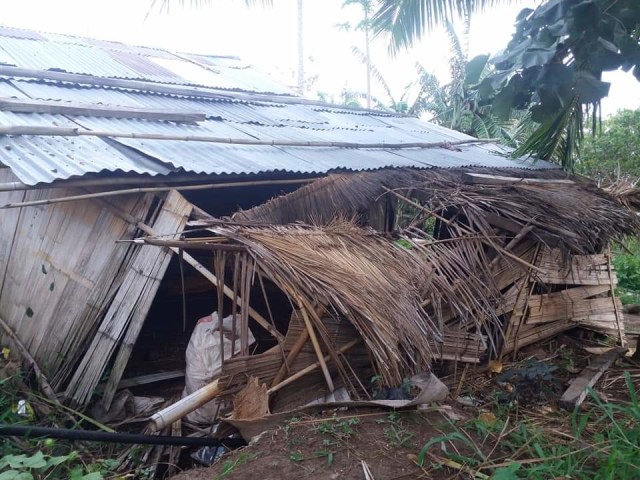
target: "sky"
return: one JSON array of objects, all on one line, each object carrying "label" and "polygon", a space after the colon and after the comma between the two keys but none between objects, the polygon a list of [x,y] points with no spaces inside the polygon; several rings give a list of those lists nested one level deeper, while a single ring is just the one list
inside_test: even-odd
[{"label": "sky", "polygon": [[[161,0],[152,7],[153,0],[0,0],[2,12],[0,23],[8,26],[99,38],[140,45],[160,47],[179,52],[225,55],[236,55],[284,83],[294,86],[297,57],[296,0],[273,0],[273,6],[247,8],[242,0],[216,0],[194,7],[189,0],[172,0],[170,8],[160,9]],[[308,77],[315,80],[307,95],[313,97],[322,92],[337,99],[343,88],[363,92],[367,89],[365,68],[351,52],[354,45],[364,51],[364,34],[359,31],[343,31],[336,26],[346,22],[357,24],[362,18],[360,7],[354,5],[343,7],[343,0],[304,0],[305,67]],[[382,74],[397,101],[406,86],[416,78],[415,65],[417,61],[444,82],[448,80],[448,60],[450,56],[447,38],[442,30],[435,30],[412,49],[393,57],[388,54],[386,38],[375,39],[372,45],[372,62]],[[540,0],[522,0],[514,6],[496,8],[473,17],[469,42],[470,56],[487,53],[492,54],[505,47],[511,37],[515,17],[522,7],[536,7]],[[636,108],[640,106],[640,84],[631,75],[616,71],[604,79],[612,83],[609,97],[602,103],[605,116],[621,108]],[[372,93],[386,101],[387,97],[381,87],[374,82]]]}]

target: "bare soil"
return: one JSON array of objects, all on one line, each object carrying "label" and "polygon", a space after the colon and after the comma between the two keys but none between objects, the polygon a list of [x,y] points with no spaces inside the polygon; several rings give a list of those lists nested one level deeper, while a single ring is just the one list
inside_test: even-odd
[{"label": "bare soil", "polygon": [[427,459],[423,468],[418,465],[418,454],[423,445],[430,439],[447,433],[449,424],[443,414],[433,411],[392,412],[377,410],[350,410],[346,412],[326,412],[320,417],[290,418],[284,425],[275,430],[263,433],[256,442],[249,446],[231,453],[210,468],[196,468],[175,476],[172,480],[201,479],[236,479],[240,480],[275,479],[293,479],[304,478],[308,480],[332,479],[359,480],[365,479],[362,461],[369,467],[374,479],[412,479],[422,476],[426,478],[443,479],[460,472],[436,465]]}]

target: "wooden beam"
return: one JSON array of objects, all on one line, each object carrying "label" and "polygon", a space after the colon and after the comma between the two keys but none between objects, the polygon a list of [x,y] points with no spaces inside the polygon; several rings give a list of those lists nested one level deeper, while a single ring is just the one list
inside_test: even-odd
[{"label": "wooden beam", "polygon": [[21,113],[42,113],[78,116],[86,116],[116,118],[123,118],[183,122],[203,122],[206,118],[205,113],[170,110],[159,110],[144,108],[118,107],[105,105],[82,103],[69,104],[58,101],[53,101],[0,97],[0,110]]},{"label": "wooden beam", "polygon": [[281,382],[284,378],[297,356],[304,346],[309,338],[309,331],[306,329],[301,332],[294,345],[281,366],[274,379],[271,386],[273,387]]},{"label": "wooden beam", "polygon": [[622,355],[627,352],[627,348],[615,348],[610,351],[596,357],[590,363],[571,384],[561,397],[559,405],[568,410],[572,410],[582,404],[588,394],[587,389],[594,386],[607,369]]},{"label": "wooden beam", "polygon": [[528,184],[533,185],[566,185],[575,184],[574,180],[564,179],[550,179],[532,178],[512,177],[500,176],[476,173],[463,173],[462,178],[464,183],[469,184],[498,185]]},{"label": "wooden beam", "polygon": [[326,141],[267,140],[261,140],[253,138],[239,138],[217,137],[206,135],[178,135],[158,133],[148,133],[117,131],[86,130],[78,127],[64,127],[29,125],[0,126],[0,135],[18,135],[70,137],[85,136],[103,138],[122,138],[166,141],[186,141],[221,144],[263,146],[298,147],[322,147],[360,149],[367,149],[448,148],[455,146],[474,144],[495,143],[494,139],[470,139],[449,142],[445,141],[437,142],[409,142],[395,143],[377,142],[373,143]]}]

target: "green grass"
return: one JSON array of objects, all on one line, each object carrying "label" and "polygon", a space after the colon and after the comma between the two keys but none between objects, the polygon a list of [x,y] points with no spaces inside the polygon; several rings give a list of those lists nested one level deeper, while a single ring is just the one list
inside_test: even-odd
[{"label": "green grass", "polygon": [[570,434],[522,417],[516,422],[509,422],[510,416],[501,417],[494,424],[487,424],[477,419],[460,426],[451,423],[452,432],[429,440],[418,453],[418,464],[435,468],[442,466],[433,464],[435,456],[444,456],[476,472],[488,475],[495,480],[513,480],[522,479],[543,480],[555,478],[610,480],[640,478],[640,407],[636,390],[629,373],[625,371],[625,379],[630,398],[630,402],[604,403],[594,392],[590,391],[591,408],[587,411],[577,410],[570,415]]}]

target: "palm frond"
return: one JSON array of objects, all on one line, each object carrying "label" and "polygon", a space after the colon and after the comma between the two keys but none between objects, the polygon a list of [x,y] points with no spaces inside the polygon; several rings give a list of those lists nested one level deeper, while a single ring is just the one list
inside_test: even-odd
[{"label": "palm frond", "polygon": [[514,156],[533,156],[545,160],[554,160],[562,165],[566,170],[573,171],[575,157],[579,151],[579,146],[583,137],[583,125],[584,121],[582,107],[578,97],[574,97],[556,116],[540,125],[521,146],[514,151]]},{"label": "palm frond", "polygon": [[372,18],[373,29],[375,34],[390,33],[391,37],[390,48],[391,52],[396,53],[401,49],[410,47],[429,30],[448,21],[453,21],[458,17],[476,11],[481,11],[502,4],[513,3],[515,0],[382,0]]},{"label": "palm frond", "polygon": [[[384,90],[389,100],[394,107],[396,102],[389,86],[381,72],[377,68],[376,66],[369,62],[370,73],[372,76]],[[367,65],[367,57],[365,53],[360,50],[357,46],[352,46],[352,52],[357,59],[363,64]]]},{"label": "palm frond", "polygon": [[[169,12],[171,7],[175,5],[181,8],[200,8],[204,6],[215,6],[218,2],[215,0],[152,0],[147,15],[157,7],[160,12]],[[273,0],[243,0],[243,2],[247,7],[262,6],[273,6]]]}]

